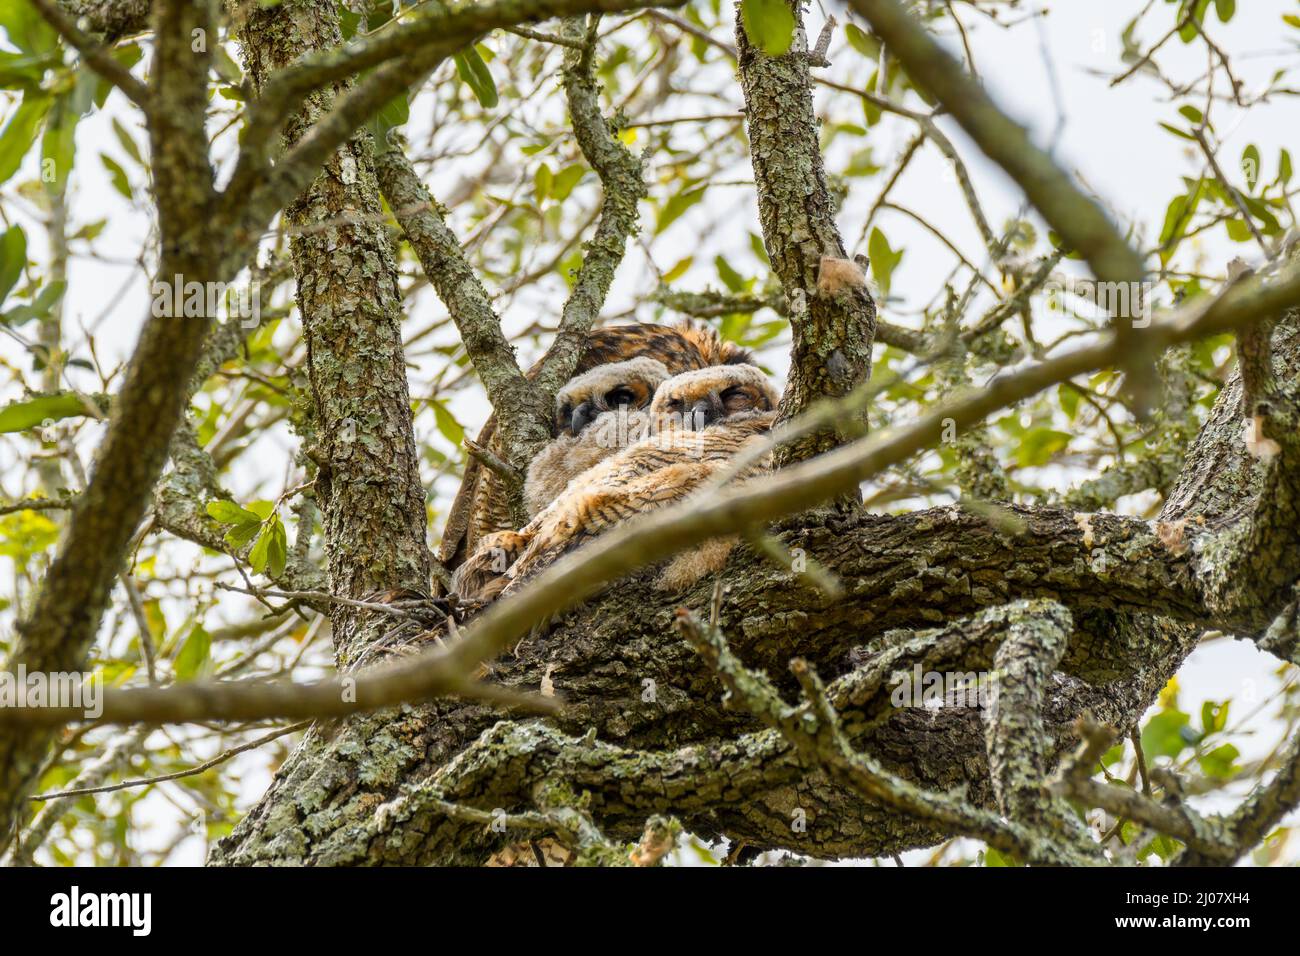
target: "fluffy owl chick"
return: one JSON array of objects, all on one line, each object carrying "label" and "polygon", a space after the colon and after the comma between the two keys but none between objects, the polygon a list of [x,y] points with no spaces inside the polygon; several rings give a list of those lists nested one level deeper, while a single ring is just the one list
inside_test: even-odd
[{"label": "fluffy owl chick", "polygon": [[[596,464],[650,434],[649,406],[659,386],[671,376],[662,362],[645,356],[598,366],[571,380],[556,396],[556,438],[535,457],[526,476],[524,495],[529,514],[534,517],[565,490],[570,481]],[[504,573],[518,557],[530,539],[514,531],[504,530],[483,535],[473,552],[453,573],[452,591],[466,605],[491,601],[509,582]]]},{"label": "fluffy owl chick", "polygon": [[779,392],[764,373],[754,365],[742,364],[699,369],[679,374],[665,381],[655,393],[650,411],[654,432],[659,433],[682,430],[699,431],[723,422],[734,425],[749,417],[758,416],[774,410],[779,400]]},{"label": "fluffy owl chick", "polygon": [[[758,368],[746,365],[711,367],[671,377],[660,386],[651,405],[655,433],[578,475],[559,496],[517,534],[528,542],[508,572],[507,592],[514,590],[551,563],[622,521],[681,501],[721,473],[740,450],[772,428],[778,393]],[[723,565],[735,540],[731,538],[707,543],[672,560],[656,582],[662,589],[684,589]],[[765,459],[751,465],[734,477],[742,480],[767,470]]]},{"label": "fluffy owl chick", "polygon": [[[586,337],[575,373],[580,374],[596,367],[639,357],[652,358],[662,363],[670,375],[711,366],[738,364],[751,361],[750,352],[730,342],[725,342],[711,327],[687,321],[670,326],[642,323],[603,327],[592,330]],[[446,567],[453,568],[475,553],[480,539],[491,532],[512,529],[508,500],[495,473],[482,467],[476,459],[470,461],[448,517],[438,555]],[[502,453],[494,413],[476,440],[498,454]],[[534,366],[527,374],[531,380],[538,367]]]},{"label": "fluffy owl chick", "polygon": [[604,459],[650,434],[648,408],[658,388],[671,376],[663,363],[653,358],[640,357],[599,366],[571,380],[556,396],[556,438],[537,455],[529,467],[524,488],[525,503],[530,517],[534,517],[561,493],[573,478]]}]

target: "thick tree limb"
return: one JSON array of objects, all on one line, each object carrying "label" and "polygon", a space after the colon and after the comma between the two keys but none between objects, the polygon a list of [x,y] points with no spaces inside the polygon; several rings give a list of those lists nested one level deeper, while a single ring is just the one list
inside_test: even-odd
[{"label": "thick tree limb", "polygon": [[[859,267],[849,262],[834,218],[834,205],[827,187],[811,91],[812,83],[802,19],[802,0],[789,0],[796,24],[796,39],[789,52],[779,57],[767,56],[748,41],[738,4],[736,33],[739,69],[765,248],[788,301],[792,335],[792,363],[778,420],[792,419],[819,399],[846,395],[869,378],[876,314]],[[779,451],[778,464],[802,460],[829,449],[862,428],[863,418],[856,429],[848,422],[840,432],[824,431],[808,436]]]},{"label": "thick tree limb", "polygon": [[797,657],[790,666],[801,688],[804,704],[798,707],[787,707],[769,681],[761,674],[742,666],[717,628],[705,625],[685,611],[679,613],[679,630],[717,672],[733,704],[756,714],[764,723],[776,729],[803,759],[871,801],[885,804],[950,833],[971,836],[1032,863],[1056,864],[1093,862],[1099,855],[1083,844],[1059,846],[1046,828],[1026,825],[1038,819],[1024,820],[1016,813],[1008,820],[953,795],[929,792],[889,773],[873,758],[854,749],[824,686],[807,662]]},{"label": "thick tree limb", "polygon": [[504,422],[502,437],[508,459],[514,460],[510,452],[530,442],[515,440],[518,433],[536,442],[539,430],[550,439],[551,407],[527,380],[516,362],[514,350],[505,336],[488,293],[467,260],[456,236],[446,223],[443,211],[424,186],[396,138],[377,147],[376,166],[379,184],[423,270],[447,308],[476,373],[499,420]]},{"label": "thick tree limb", "polygon": [[1100,858],[1100,850],[1065,802],[1047,793],[1042,786],[1054,758],[1054,747],[1044,719],[1051,694],[1051,681],[1066,652],[1074,621],[1065,608],[1052,602],[1012,605],[1008,630],[994,657],[993,700],[985,714],[990,776],[999,807],[1007,817],[1043,835],[1044,842],[1061,845],[1066,852],[1075,852],[1083,859]]},{"label": "thick tree limb", "polygon": [[131,34],[142,32],[149,27],[150,0],[59,0],[59,4],[75,22],[84,18],[92,32],[103,35],[107,41],[112,42]]},{"label": "thick tree limb", "polygon": [[[563,308],[555,339],[541,363],[535,381],[550,402],[558,389],[572,376],[583,347],[584,334],[594,326],[618,267],[624,256],[627,240],[638,232],[638,202],[647,195],[641,158],[631,153],[616,137],[617,126],[606,119],[599,107],[599,91],[594,72],[596,18],[592,20],[582,49],[567,51],[562,78],[574,135],[584,156],[600,178],[604,192],[596,233],[588,243],[570,295]],[[571,20],[566,22],[563,35],[575,40],[584,34],[580,21]]]},{"label": "thick tree limb", "polygon": [[[314,490],[321,508],[331,593],[354,600],[380,589],[428,590],[432,559],[426,544],[425,492],[420,477],[401,334],[402,313],[394,256],[384,227],[369,134],[351,134],[378,104],[344,88],[338,95],[319,89],[284,131],[291,157],[302,149],[310,186],[285,209],[285,221],[295,229],[290,245],[307,348],[313,408],[309,454],[319,467]],[[291,0],[252,12],[244,29],[244,51],[254,85],[265,91],[288,66],[317,51],[329,51],[341,42],[336,5],[325,0]],[[346,604],[330,608],[337,657],[347,662],[367,640],[366,628],[378,619]],[[278,178],[296,161],[287,157],[271,178]],[[226,202],[245,202],[231,183]],[[291,197],[277,194],[274,204]]]}]

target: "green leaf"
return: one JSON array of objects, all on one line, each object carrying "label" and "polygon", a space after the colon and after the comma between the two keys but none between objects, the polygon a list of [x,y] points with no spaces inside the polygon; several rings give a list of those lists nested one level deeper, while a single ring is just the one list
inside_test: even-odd
[{"label": "green leaf", "polygon": [[0,238],[0,301],[1,303],[20,278],[26,263],[26,235],[19,226],[13,225]]},{"label": "green leaf", "polygon": [[283,524],[277,516],[271,519],[270,536],[270,542],[268,548],[268,569],[270,577],[277,578],[283,574],[287,558],[288,545],[287,540],[287,534]]},{"label": "green leaf", "polygon": [[279,576],[283,571],[287,554],[287,540],[285,530],[277,514],[263,523],[261,531],[249,555],[249,562],[256,573],[265,573],[274,578]]},{"label": "green leaf", "polygon": [[687,256],[679,261],[662,276],[662,282],[666,284],[674,281],[684,275],[693,263],[693,256]]},{"label": "green leaf", "polygon": [[485,108],[491,109],[498,104],[498,92],[490,71],[479,52],[473,47],[468,47],[454,56],[458,75],[471,89],[479,103]]},{"label": "green leaf", "polygon": [[174,662],[175,672],[177,681],[190,681],[208,668],[210,661],[211,636],[202,626],[196,624],[188,634]]},{"label": "green leaf", "polygon": [[[42,181],[50,193],[58,195],[63,192],[75,158],[75,130],[80,114],[71,106],[71,96],[65,95],[57,100],[49,113],[42,141]],[[53,179],[47,179],[47,166],[52,167]]]},{"label": "green leaf", "polygon": [[1284,185],[1288,183],[1292,177],[1293,169],[1291,156],[1288,150],[1284,148],[1280,150],[1279,163],[1279,170],[1278,181]]},{"label": "green leaf", "polygon": [[56,421],[71,417],[91,415],[93,406],[88,399],[74,392],[40,397],[12,403],[0,409],[0,433],[17,432],[38,426],[47,420]]},{"label": "green leaf", "polygon": [[24,97],[23,101],[0,134],[0,183],[8,181],[19,169],[24,158],[34,143],[41,123],[50,107],[50,98],[42,95],[29,95]]},{"label": "green leaf", "polygon": [[391,99],[372,117],[367,126],[375,140],[380,143],[389,143],[388,135],[391,130],[405,124],[409,118],[409,105],[407,94],[403,92],[398,94]]},{"label": "green leaf", "polygon": [[1187,140],[1196,141],[1195,136],[1170,124],[1163,122],[1157,124],[1162,128],[1174,135]]},{"label": "green leaf", "polygon": [[1260,154],[1255,144],[1250,144],[1244,150],[1241,162],[1241,168],[1249,190],[1253,192],[1259,179],[1260,165]]},{"label": "green leaf", "polygon": [[114,133],[119,143],[127,154],[136,162],[143,166],[144,162],[142,155],[132,135],[117,118],[112,117],[112,126]]},{"label": "green leaf", "polygon": [[1206,736],[1221,731],[1225,728],[1228,716],[1230,702],[1225,702],[1221,704],[1207,700],[1202,705],[1201,717],[1202,727],[1202,735]]},{"label": "green leaf", "polygon": [[[135,66],[143,57],[143,51],[140,45],[135,43],[116,47],[111,53],[112,58],[128,70]],[[115,88],[112,84],[100,77],[97,82],[94,94],[94,103],[96,107],[102,108],[108,97]]]},{"label": "green leaf", "polygon": [[1229,743],[1225,743],[1211,751],[1198,757],[1198,762],[1203,772],[1209,777],[1216,779],[1229,779],[1237,774],[1240,768],[1236,766],[1236,761],[1240,754],[1239,749]]},{"label": "green leaf", "polygon": [[1178,29],[1179,36],[1183,43],[1191,43],[1199,34],[1199,24],[1204,23],[1204,15],[1209,5],[1210,0],[1193,0],[1191,17]]},{"label": "green leaf", "polygon": [[986,847],[984,851],[984,863],[985,867],[993,868],[1018,867],[1017,862],[1009,856],[998,851],[992,847]]},{"label": "green leaf", "polygon": [[229,548],[233,551],[239,551],[257,535],[261,529],[262,524],[259,520],[254,522],[235,525],[225,535],[223,539]]},{"label": "green leaf", "polygon": [[46,68],[59,66],[60,62],[56,55],[46,54],[31,55],[0,50],[0,88],[28,90],[38,88]]},{"label": "green leaf", "polygon": [[715,257],[714,263],[720,278],[730,291],[737,293],[745,291],[748,283],[726,260],[722,255]]},{"label": "green leaf", "polygon": [[109,171],[111,181],[117,192],[129,200],[134,198],[129,180],[123,168],[107,154],[100,153],[101,164]]},{"label": "green leaf", "polygon": [[1179,106],[1178,112],[1193,123],[1198,125],[1202,123],[1204,118],[1203,114],[1197,107],[1190,105]]},{"label": "green leaf", "polygon": [[1153,853],[1166,862],[1172,859],[1182,848],[1183,844],[1171,837],[1162,834],[1157,836],[1138,855],[1139,860],[1143,860]]},{"label": "green leaf", "polygon": [[9,42],[25,53],[32,54],[47,52],[54,50],[57,44],[56,34],[32,4],[21,2],[0,2],[0,25],[4,30]]},{"label": "green leaf", "polygon": [[535,200],[538,205],[542,204],[549,195],[554,182],[554,175],[548,164],[543,163],[537,170],[534,176],[534,186]]},{"label": "green leaf", "polygon": [[1235,12],[1236,4],[1235,0],[1214,0],[1217,15],[1220,22],[1226,23],[1231,19]]},{"label": "green leaf", "polygon": [[250,502],[245,506],[247,510],[257,516],[260,520],[264,521],[268,519],[275,513],[276,507],[274,502],[262,500]]},{"label": "green leaf", "polygon": [[1175,758],[1196,739],[1197,735],[1189,726],[1189,715],[1177,709],[1169,709],[1160,712],[1151,718],[1143,728],[1141,736],[1143,751],[1148,761],[1160,756]]},{"label": "green leaf", "polygon": [[586,167],[578,162],[555,175],[549,194],[558,201],[566,200],[586,172]]},{"label": "green leaf", "polygon": [[88,241],[92,241],[100,235],[107,223],[107,219],[99,219],[84,225],[68,238],[73,239],[80,239]]},{"label": "green leaf", "polygon": [[28,321],[45,317],[64,294],[67,283],[59,280],[43,287],[32,303],[19,305],[0,315],[0,325],[19,325]]},{"label": "green leaf", "polygon": [[1066,447],[1072,437],[1070,433],[1042,427],[1028,429],[1022,437],[1016,451],[1016,460],[1021,467],[1032,467],[1044,465],[1058,452]]},{"label": "green leaf", "polygon": [[687,189],[670,198],[658,211],[656,222],[655,233],[660,234],[689,209],[702,199],[706,186]]},{"label": "green leaf", "polygon": [[230,525],[240,525],[252,522],[260,525],[262,520],[259,516],[245,509],[234,502],[222,499],[216,499],[208,503],[205,509],[208,515],[220,523]]},{"label": "green leaf", "polygon": [[443,403],[436,401],[430,403],[434,412],[436,426],[441,434],[458,449],[462,446],[465,434],[464,428],[456,420]]},{"label": "green leaf", "polygon": [[1237,242],[1249,242],[1252,238],[1252,233],[1244,219],[1239,217],[1231,219],[1225,221],[1225,227],[1228,235],[1231,240]]},{"label": "green leaf", "polygon": [[1076,390],[1062,383],[1058,388],[1058,402],[1063,411],[1072,422],[1077,413],[1080,400],[1080,396]]},{"label": "green leaf", "polygon": [[879,228],[874,227],[868,241],[868,253],[872,275],[884,297],[888,297],[892,274],[903,256],[903,250],[892,250],[886,238]]},{"label": "green leaf", "polygon": [[846,25],[846,34],[851,46],[865,57],[873,60],[878,59],[880,51],[880,42],[875,36],[864,31],[854,24],[850,23]]},{"label": "green leaf", "polygon": [[744,30],[751,43],[770,56],[781,56],[788,51],[793,41],[795,22],[793,14],[785,0],[742,0],[741,7]]},{"label": "green leaf", "polygon": [[1181,233],[1181,226],[1184,226],[1187,218],[1184,214],[1186,210],[1188,199],[1187,195],[1178,195],[1173,198],[1168,205],[1159,240],[1160,245],[1163,246],[1177,238],[1176,233]]}]

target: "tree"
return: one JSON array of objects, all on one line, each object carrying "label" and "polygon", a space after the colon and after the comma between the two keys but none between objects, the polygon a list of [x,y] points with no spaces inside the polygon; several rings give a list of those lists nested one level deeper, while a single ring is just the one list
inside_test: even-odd
[{"label": "tree", "polygon": [[[531,849],[594,864],[660,862],[681,834],[818,858],[886,856],[969,836],[987,863],[1227,862],[1286,845],[1279,825],[1300,800],[1300,735],[1251,768],[1238,767],[1225,702],[1207,702],[1194,729],[1170,681],[1206,633],[1233,635],[1297,665],[1300,561],[1300,267],[1283,235],[1294,223],[1285,150],[1269,183],[1255,146],[1232,168],[1213,116],[1292,95],[1280,78],[1249,94],[1214,35],[1235,5],[1200,1],[1138,13],[1122,37],[1129,70],[1172,87],[1182,121],[1168,129],[1201,152],[1203,170],[1171,203],[1157,242],[1149,248],[996,104],[975,75],[966,21],[1008,25],[1019,4],[850,1],[850,23],[807,32],[802,4],[780,0],[651,5],[637,0],[493,0],[481,4],[191,3],[174,0],[34,0],[5,10],[4,76],[15,103],[0,139],[0,175],[36,166],[49,250],[34,265],[22,226],[8,228],[0,286],[17,301],[4,315],[41,381],[0,411],[0,425],[43,453],[0,514],[18,582],[6,669],[13,674],[95,673],[103,705],[0,707],[0,847],[18,861],[77,853],[77,833],[108,834],[106,812],[86,791],[102,787],[122,812],[173,774],[194,800],[213,863],[481,863]],[[586,332],[604,318],[630,250],[650,264],[633,308],[715,321],[725,337],[789,358],[771,478],[715,488],[604,536],[457,629],[428,591],[447,576],[428,548],[431,507],[471,462],[516,477],[548,437],[553,394],[573,373]],[[62,312],[73,243],[95,242],[95,223],[74,228],[68,183],[86,167],[74,131],[106,118],[132,166],[101,154],[111,182],[131,200],[136,168],[149,174],[148,315],[123,372],[98,366],[93,334],[74,344]],[[937,229],[956,264],[936,297],[913,317],[897,306],[892,217],[926,220],[889,197],[924,149],[952,167],[951,202],[967,206],[984,249],[970,257]],[[735,175],[751,176],[758,220],[749,261],[721,253],[708,268],[669,244],[683,216],[732,233],[741,221],[718,196]],[[721,533],[745,537],[722,575],[683,595],[658,592],[641,569]],[[955,125],[1024,192],[1025,209],[996,230],[945,127]],[[227,760],[302,734],[261,799],[240,815]],[[480,385],[500,425],[500,458],[466,440],[451,399]],[[1214,228],[1252,246],[1253,263],[1202,269],[1187,240]],[[1209,70],[1181,86],[1156,65],[1169,42],[1203,46]],[[1219,814],[1196,809],[1185,793],[1222,789],[1236,777],[1258,784]],[[821,122],[813,106],[816,88],[862,111],[863,123]],[[861,228],[866,264],[837,225],[864,202],[879,181]],[[893,125],[911,132],[887,172],[872,160]],[[241,453],[265,439],[277,464],[261,471]],[[446,318],[413,320],[427,283]],[[425,650],[367,665],[417,633]],[[1137,31],[1163,16],[1168,34],[1143,47]],[[515,352],[548,343],[534,376]],[[118,860],[141,859],[121,834],[107,841]],[[443,171],[468,156],[473,174],[453,185]],[[934,37],[955,30],[964,63]],[[307,656],[327,632],[329,660]]]}]

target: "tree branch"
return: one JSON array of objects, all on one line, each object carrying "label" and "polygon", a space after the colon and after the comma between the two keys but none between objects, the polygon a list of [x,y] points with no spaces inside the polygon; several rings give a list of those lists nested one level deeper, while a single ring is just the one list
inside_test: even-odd
[{"label": "tree branch", "polygon": [[[25,667],[29,672],[80,670],[152,488],[165,463],[169,441],[184,412],[186,384],[197,361],[209,326],[204,319],[158,316],[147,320],[121,389],[113,403],[112,419],[97,454],[92,477],[72,512],[68,528],[30,614],[17,626],[19,638],[8,664]],[[168,0],[155,4],[155,31],[158,37],[151,92],[156,108],[149,126],[162,253],[159,276],[201,280],[211,275],[211,242],[205,214],[214,191],[204,129],[208,56],[190,52],[191,30],[212,30],[209,4]],[[35,779],[52,736],[50,730],[0,735],[0,853],[9,845],[13,832],[12,823]]]},{"label": "tree branch", "polygon": [[76,49],[88,65],[117,88],[148,115],[152,107],[152,102],[148,89],[125,68],[110,55],[107,46],[101,44],[78,28],[75,21],[67,16],[53,0],[31,0],[32,4],[69,45]]},{"label": "tree branch", "polygon": [[[834,205],[827,187],[811,93],[812,84],[802,21],[802,0],[788,0],[795,18],[795,40],[789,52],[779,57],[767,56],[749,42],[738,4],[736,30],[739,69],[765,249],[789,304],[792,338],[791,368],[778,421],[790,420],[821,398],[844,396],[869,379],[876,313],[859,266],[848,260],[834,217]],[[822,453],[861,429],[865,417],[836,431],[823,430],[781,449],[776,463],[783,465]]]}]

